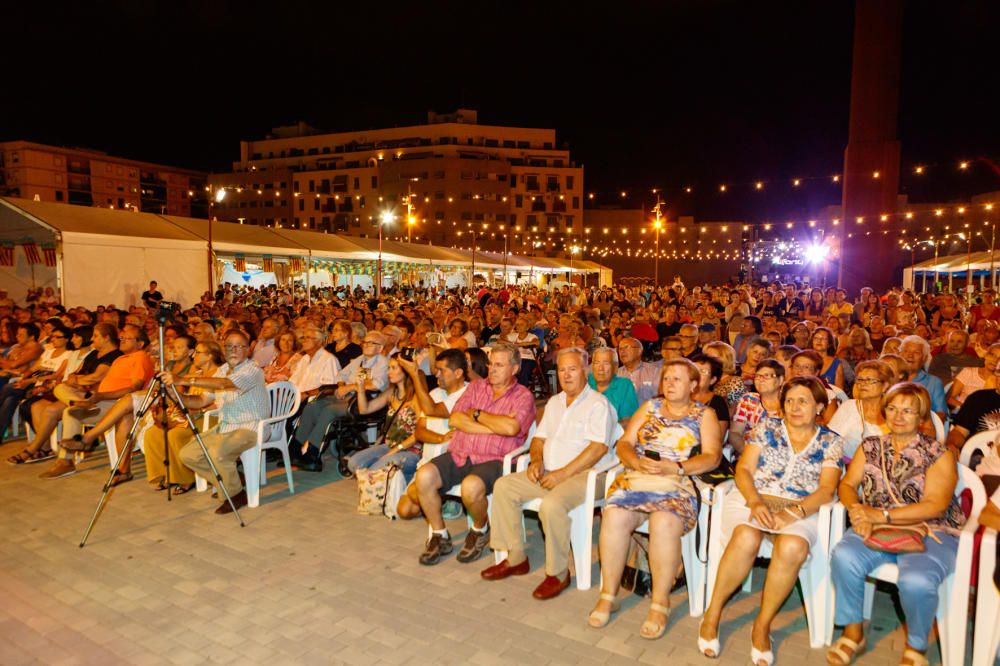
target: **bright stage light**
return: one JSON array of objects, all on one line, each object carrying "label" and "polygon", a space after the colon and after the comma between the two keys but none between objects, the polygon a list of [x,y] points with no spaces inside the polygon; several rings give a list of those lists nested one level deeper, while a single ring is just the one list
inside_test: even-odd
[{"label": "bright stage light", "polygon": [[826,258],[829,251],[828,246],[820,244],[822,245],[813,245],[806,248],[805,255],[807,260],[812,263],[818,263]]}]

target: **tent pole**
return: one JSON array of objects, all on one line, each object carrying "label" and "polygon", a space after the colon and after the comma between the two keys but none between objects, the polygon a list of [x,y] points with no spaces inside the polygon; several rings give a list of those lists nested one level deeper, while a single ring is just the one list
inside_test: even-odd
[{"label": "tent pole", "polygon": [[65,289],[64,262],[63,249],[63,243],[61,234],[57,232],[56,237],[57,263],[56,268],[57,285],[60,297],[60,303],[67,304]]},{"label": "tent pole", "polygon": [[312,268],[312,257],[311,250],[308,250],[308,264],[306,268],[306,294],[307,306],[311,306],[311,297],[310,276]]}]

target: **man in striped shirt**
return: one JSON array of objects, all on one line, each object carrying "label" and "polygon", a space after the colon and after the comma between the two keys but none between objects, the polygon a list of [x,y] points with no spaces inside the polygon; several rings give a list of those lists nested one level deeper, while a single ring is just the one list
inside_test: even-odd
[{"label": "man in striped shirt", "polygon": [[[226,336],[223,349],[229,369],[223,377],[210,377],[174,378],[168,371],[160,375],[166,385],[197,387],[205,392],[195,396],[182,396],[186,406],[195,409],[203,408],[214,402],[220,405],[220,417],[218,425],[204,434],[202,440],[220,475],[223,483],[236,509],[247,505],[247,495],[237,471],[236,463],[242,452],[255,446],[257,439],[257,425],[260,420],[270,417],[270,403],[263,372],[249,357],[249,340],[243,332],[233,331]],[[180,452],[181,462],[211,483],[216,483],[211,467],[198,442],[192,439]],[[219,514],[231,513],[232,508],[226,500],[215,511]]]}]

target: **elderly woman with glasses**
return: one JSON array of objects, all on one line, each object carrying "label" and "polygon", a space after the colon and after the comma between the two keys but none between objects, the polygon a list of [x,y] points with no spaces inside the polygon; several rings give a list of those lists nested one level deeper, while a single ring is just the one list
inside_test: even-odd
[{"label": "elderly woman with glasses", "polygon": [[[954,493],[958,480],[955,455],[945,445],[920,432],[920,424],[930,412],[930,395],[924,387],[911,381],[895,385],[882,399],[882,409],[890,434],[864,438],[839,487],[841,501],[847,508],[852,526],[834,549],[831,559],[831,575],[836,594],[835,624],[844,626],[843,634],[828,651],[827,662],[839,666],[853,663],[865,647],[863,612],[865,579],[872,570],[885,563],[895,563],[899,570],[897,586],[907,629],[907,638],[901,663],[910,666],[926,666],[928,638],[938,604],[938,589],[941,582],[955,567],[959,531],[966,520]],[[877,526],[926,524],[937,534],[923,538],[924,552],[886,553],[869,547],[865,541]]]},{"label": "elderly woman with glasses", "polygon": [[736,469],[735,480],[738,491],[727,493],[721,523],[724,541],[728,541],[719,566],[717,582],[699,630],[698,648],[705,655],[716,659],[720,655],[719,626],[725,602],[747,576],[756,559],[763,538],[773,539],[772,557],[763,589],[758,613],[751,630],[751,662],[756,666],[769,666],[775,661],[770,636],[771,624],[797,581],[799,570],[819,540],[818,513],[820,507],[834,499],[841,471],[843,442],[839,435],[816,423],[827,402],[827,391],[816,377],[796,377],[786,382],[781,390],[782,418],[770,415],[759,422],[747,439]]},{"label": "elderly woman with glasses", "polygon": [[829,422],[829,427],[844,438],[844,451],[845,461],[850,461],[862,440],[868,437],[884,435],[889,431],[882,411],[882,397],[894,382],[895,370],[884,361],[870,360],[858,363],[853,392],[855,397],[842,403]]}]

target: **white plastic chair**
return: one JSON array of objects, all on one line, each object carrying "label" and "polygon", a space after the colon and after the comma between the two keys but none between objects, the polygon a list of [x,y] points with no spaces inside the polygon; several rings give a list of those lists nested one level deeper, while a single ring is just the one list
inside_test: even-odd
[{"label": "white plastic chair", "polygon": [[991,528],[986,528],[983,534],[979,552],[979,568],[976,598],[976,616],[973,635],[973,643],[972,666],[992,666],[995,662],[1000,644],[1000,594],[993,583],[994,572],[997,565],[996,551],[997,531]]},{"label": "white plastic chair", "polygon": [[[689,604],[689,614],[693,617],[699,617],[704,613],[707,599],[707,583],[711,561],[710,546],[711,530],[717,530],[721,516],[721,501],[726,492],[719,490],[732,483],[728,481],[715,487],[697,482],[700,490],[702,499],[697,526],[681,538],[681,552]],[[618,473],[625,469],[621,464],[607,473],[605,488],[605,497]],[[636,532],[648,535],[648,520],[637,527]]]},{"label": "white plastic chair", "polygon": [[945,443],[947,439],[948,427],[935,412],[930,412],[930,417],[935,429],[935,439],[941,443]]},{"label": "white plastic chair", "polygon": [[289,493],[294,495],[294,485],[285,424],[288,419],[297,412],[300,404],[300,396],[297,388],[289,381],[271,383],[267,386],[271,408],[271,416],[258,422],[256,446],[243,452],[240,456],[245,474],[248,504],[251,508],[259,506],[260,486],[267,484],[265,454],[265,449],[278,449],[282,453]]},{"label": "white plastic chair", "polygon": [[[810,646],[815,649],[831,643],[832,631],[833,603],[829,592],[830,584],[831,518],[834,502],[821,506],[818,513],[818,542],[799,570],[798,575],[809,632]],[[726,493],[739,492],[734,483],[728,482],[717,487],[713,515],[713,526],[709,533],[708,571],[706,586],[706,597],[710,600],[717,580],[719,566],[725,546],[722,539],[721,516]],[[770,539],[763,538],[757,557],[771,559],[773,546]],[[743,585],[743,591],[749,592],[752,579],[752,569]]]},{"label": "white plastic chair", "polygon": [[[978,476],[964,464],[958,464],[959,479],[954,493],[957,497],[967,488],[972,492],[972,510],[960,534],[955,570],[948,575],[939,587],[939,599],[936,613],[939,641],[943,666],[962,666],[964,662],[974,538],[979,525],[978,518],[987,501],[985,490]],[[874,601],[875,581],[897,584],[899,571],[896,564],[887,563],[879,566],[869,573],[865,585],[864,607],[863,618],[870,621]],[[839,502],[834,509],[831,530],[831,540],[834,545],[840,541],[845,531],[845,508]],[[831,613],[828,622],[828,635],[832,637],[833,617]],[[830,587],[830,598],[835,599],[835,591]]]},{"label": "white plastic chair", "polygon": [[960,452],[959,461],[962,465],[970,466],[972,456],[977,450],[986,453],[988,448],[1000,434],[1000,430],[987,430],[975,434],[967,439]]},{"label": "white plastic chair", "polygon": [[[282,452],[289,492],[294,495],[294,485],[287,438],[285,431],[285,421],[297,412],[300,404],[300,394],[292,382],[285,381],[267,384],[272,416],[257,422],[257,444],[241,453],[240,457],[243,467],[249,508],[259,507],[260,486],[267,484],[264,450],[269,449],[277,449]],[[210,418],[218,415],[217,409],[204,413],[203,433],[209,429]],[[196,476],[196,486],[199,492],[206,490],[208,486],[207,481],[201,477]]]}]

